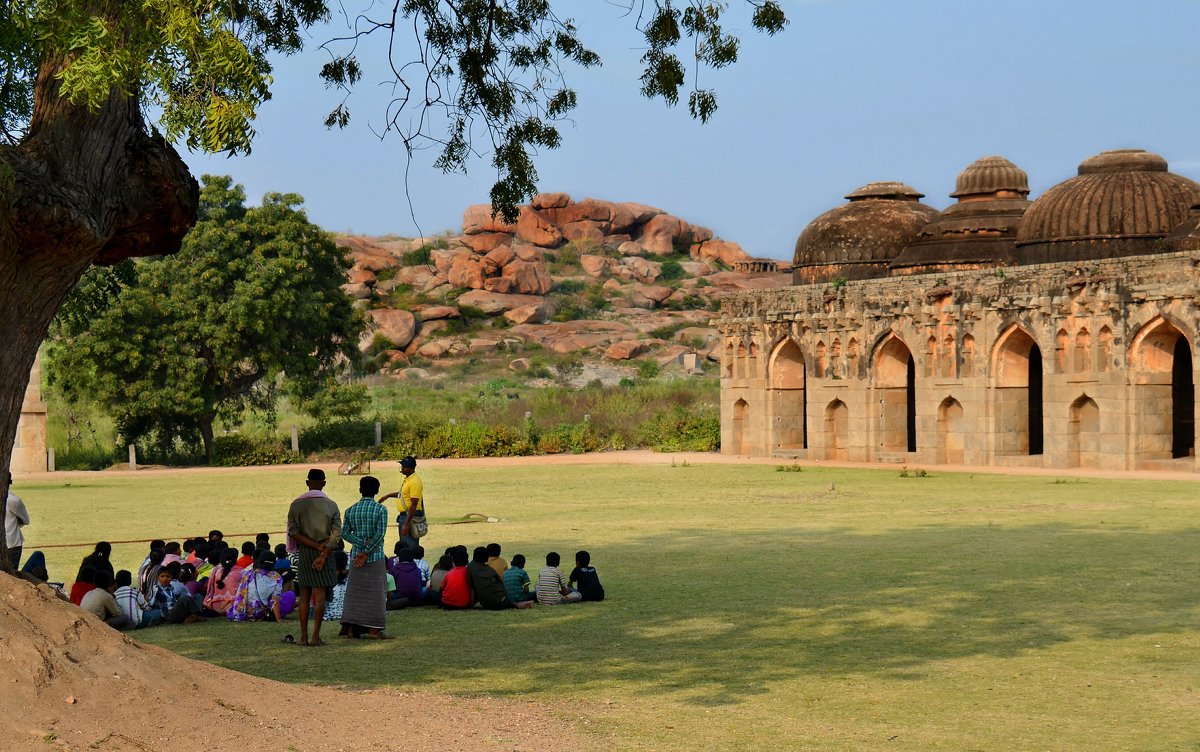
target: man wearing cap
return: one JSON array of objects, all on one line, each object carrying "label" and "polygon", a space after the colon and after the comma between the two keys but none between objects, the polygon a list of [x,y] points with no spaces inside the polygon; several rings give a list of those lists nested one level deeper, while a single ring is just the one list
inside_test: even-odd
[{"label": "man wearing cap", "polygon": [[417,537],[413,535],[411,522],[414,518],[424,518],[425,514],[423,499],[423,482],[415,473],[416,459],[409,455],[400,460],[400,471],[405,478],[400,491],[389,493],[380,499],[381,503],[390,498],[399,498],[399,514],[397,518],[400,531],[400,540],[403,546],[409,548],[416,548],[419,544]]},{"label": "man wearing cap", "polygon": [[[328,560],[331,553],[341,542],[341,515],[337,504],[322,491],[326,481],[324,471],[312,468],[307,475],[308,491],[293,501],[289,509],[287,523],[288,549],[299,553],[297,577],[299,592],[300,645],[320,646],[324,644],[320,638],[320,630],[324,614],[327,591],[336,584],[337,576],[336,567]],[[310,600],[313,606],[313,629],[311,643],[308,634]]]}]

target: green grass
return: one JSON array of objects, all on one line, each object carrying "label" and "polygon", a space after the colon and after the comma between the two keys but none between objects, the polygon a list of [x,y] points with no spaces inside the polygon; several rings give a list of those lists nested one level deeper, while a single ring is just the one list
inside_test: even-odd
[{"label": "green grass", "polygon": [[[898,469],[871,471],[806,467],[803,473],[776,472],[772,466],[685,465],[459,468],[432,465],[422,468],[433,522],[428,549],[501,541],[507,556],[524,552],[534,570],[546,551],[588,548],[612,599],[603,603],[505,613],[447,613],[423,608],[390,614],[389,630],[408,639],[379,644],[335,644],[318,655],[279,645],[279,637],[296,625],[208,625],[151,629],[136,636],[198,659],[285,681],[422,689],[550,702],[581,722],[597,748],[676,750],[1200,750],[1200,487],[1193,483],[952,475],[898,478]],[[29,544],[226,530],[280,529],[287,502],[300,485],[301,469],[91,477],[90,480],[18,486],[35,517]],[[54,549],[49,563],[55,575],[73,566],[85,551]],[[471,511],[502,517],[503,523],[453,526],[442,524]],[[345,506],[353,499],[353,479],[335,478],[330,493]],[[144,546],[117,546],[118,564],[134,567]],[[381,474],[389,491],[399,477],[389,467]]]}]

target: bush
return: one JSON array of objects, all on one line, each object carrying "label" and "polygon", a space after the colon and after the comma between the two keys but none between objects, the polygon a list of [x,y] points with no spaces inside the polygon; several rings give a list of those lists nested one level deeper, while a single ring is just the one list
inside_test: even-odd
[{"label": "bush", "polygon": [[[303,429],[299,432],[299,441],[301,452],[305,454],[336,450],[360,450],[372,447],[374,443],[374,421],[359,419],[357,420],[345,420],[322,424]],[[385,434],[398,427],[385,425]]]},{"label": "bush", "polygon": [[413,266],[426,265],[430,264],[432,259],[431,252],[432,248],[428,244],[417,249],[405,253],[401,255],[401,261],[404,266]]},{"label": "bush", "polygon": [[661,282],[678,280],[688,276],[679,261],[673,259],[669,259],[661,263],[659,275],[657,281]]},{"label": "bush", "polygon": [[715,409],[710,407],[700,410],[689,410],[681,406],[677,406],[669,411],[659,413],[655,417],[641,425],[638,432],[640,442],[654,450],[662,452],[675,451],[714,451],[720,448],[720,419]]},{"label": "bush", "polygon": [[646,380],[656,378],[660,372],[659,364],[655,360],[649,359],[645,359],[637,361],[637,368],[639,377]]},{"label": "bush", "polygon": [[221,466],[246,466],[283,464],[299,462],[301,458],[297,453],[293,452],[277,439],[264,437],[252,437],[239,434],[217,436],[214,441],[214,463]]}]

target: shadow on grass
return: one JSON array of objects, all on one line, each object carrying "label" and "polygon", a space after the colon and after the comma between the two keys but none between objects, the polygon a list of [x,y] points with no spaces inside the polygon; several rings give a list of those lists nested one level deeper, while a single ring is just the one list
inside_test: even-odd
[{"label": "shadow on grass", "polygon": [[1020,526],[939,526],[866,535],[835,531],[769,530],[732,539],[722,531],[691,529],[592,550],[610,597],[607,602],[500,614],[417,609],[391,614],[390,631],[402,639],[380,644],[338,644],[318,652],[279,646],[279,637],[297,625],[209,625],[148,631],[138,636],[188,655],[249,673],[285,680],[364,686],[428,687],[461,694],[516,695],[664,695],[701,707],[749,702],[778,682],[802,680],[804,676],[884,676],[896,679],[920,678],[934,662],[971,657],[1011,657],[1073,641],[1101,641],[1194,629],[1200,586],[1200,530],[1103,532],[1056,524]]}]

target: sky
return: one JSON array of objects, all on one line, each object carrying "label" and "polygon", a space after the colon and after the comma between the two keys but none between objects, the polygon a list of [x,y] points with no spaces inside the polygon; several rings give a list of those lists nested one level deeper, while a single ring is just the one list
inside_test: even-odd
[{"label": "sky", "polygon": [[[781,0],[791,23],[782,34],[770,38],[749,28],[747,4],[731,0],[726,24],[743,39],[739,63],[727,70],[701,72],[701,86],[717,88],[721,108],[707,125],[689,118],[685,100],[673,109],[639,95],[641,40],[633,19],[607,0],[557,0],[562,13],[573,13],[583,38],[604,60],[602,68],[567,72],[581,103],[562,127],[562,146],[538,155],[539,190],[650,204],[709,228],[756,256],[790,259],[796,237],[813,217],[842,203],[844,194],[870,181],[900,179],[926,194],[926,203],[944,209],[958,172],[981,155],[1005,155],[1029,173],[1033,197],[1075,174],[1079,161],[1108,148],[1143,148],[1164,155],[1175,172],[1200,181],[1200,7],[1192,0],[1003,0]],[[486,160],[472,164],[467,175],[442,173],[433,166],[436,151],[417,152],[410,163],[398,138],[378,136],[390,92],[371,50],[364,52],[365,79],[350,101],[353,119],[345,130],[326,130],[322,119],[341,96],[326,89],[316,74],[329,56],[316,46],[346,29],[338,18],[312,32],[311,48],[276,63],[274,98],[260,110],[254,152],[245,158],[184,153],[194,173],[232,174],[254,201],[270,190],[303,194],[310,218],[330,231],[411,236],[459,229],[466,206],[486,202],[496,174]],[[341,0],[347,8],[371,0]]]}]

